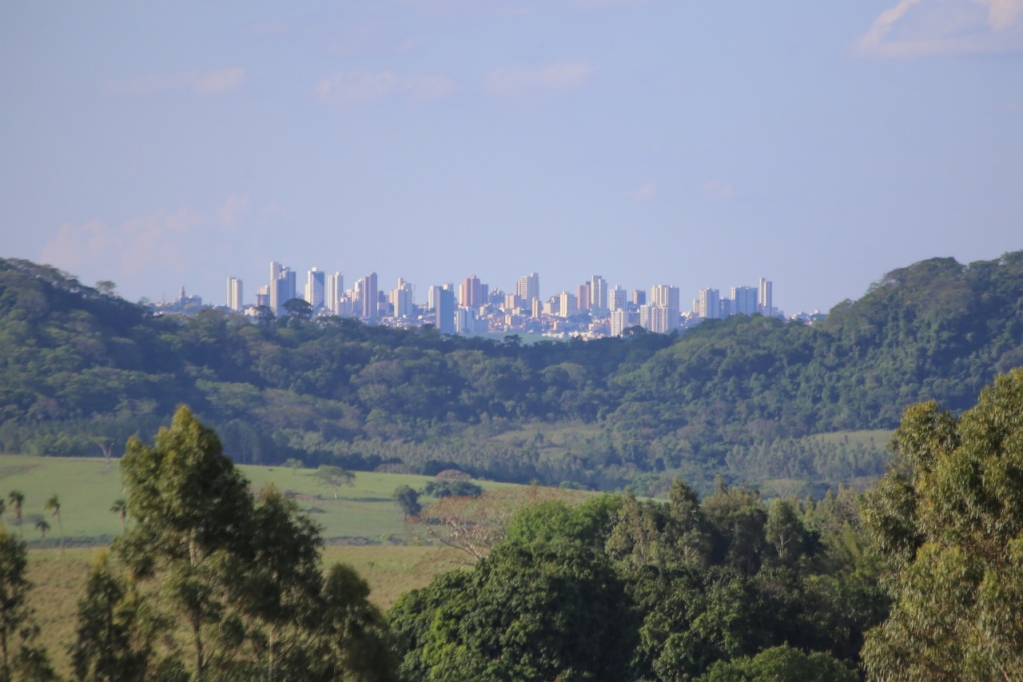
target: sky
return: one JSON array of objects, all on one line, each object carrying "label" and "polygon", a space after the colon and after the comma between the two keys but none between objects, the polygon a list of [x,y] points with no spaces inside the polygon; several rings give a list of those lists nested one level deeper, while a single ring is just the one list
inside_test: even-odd
[{"label": "sky", "polygon": [[630,290],[664,283],[680,287],[683,303],[707,286],[722,290],[772,279],[775,305],[789,313],[827,308],[860,295],[886,272],[930,257],[953,257],[964,263],[1023,249],[1023,0],[912,0],[692,2],[685,0],[383,0],[343,2],[47,2],[0,0],[0,256],[50,263],[90,283],[112,279],[125,299],[174,300],[180,287],[224,305],[226,277],[243,279],[246,303],[268,279],[271,259],[303,274],[311,267],[344,274],[346,287],[373,270],[385,290],[403,276],[425,301],[427,287],[477,275],[493,289],[512,290],[520,275],[539,271],[543,297],[574,288],[595,273]]}]

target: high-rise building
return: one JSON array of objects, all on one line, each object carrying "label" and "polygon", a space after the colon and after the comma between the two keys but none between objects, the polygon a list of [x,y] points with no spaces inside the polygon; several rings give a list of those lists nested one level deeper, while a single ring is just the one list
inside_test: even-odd
[{"label": "high-rise building", "polygon": [[379,295],[377,283],[377,275],[375,272],[367,275],[356,282],[356,296],[357,300],[356,311],[357,316],[368,321],[375,321],[378,316]]},{"label": "high-rise building", "polygon": [[576,296],[568,292],[564,292],[559,295],[558,315],[566,318],[578,313]]},{"label": "high-rise building", "polygon": [[608,298],[608,290],[606,281],[599,275],[595,275],[591,278],[590,285],[590,309],[603,313],[609,309]]},{"label": "high-rise building", "polygon": [[705,319],[718,319],[720,312],[720,307],[719,302],[720,298],[718,289],[706,288],[700,290],[696,301],[697,306],[694,311],[698,317]]},{"label": "high-rise building", "polygon": [[478,308],[486,304],[486,293],[484,287],[476,275],[472,275],[463,281],[459,289],[459,297],[458,302],[460,307],[473,308]]},{"label": "high-rise building", "polygon": [[257,289],[255,304],[256,307],[269,307],[270,301],[269,286],[264,286]]},{"label": "high-rise building", "polygon": [[516,284],[516,294],[523,300],[525,305],[529,305],[531,300],[540,298],[539,283],[539,274],[533,271],[530,275],[525,275],[520,278]]},{"label": "high-rise building", "polygon": [[620,286],[616,286],[610,293],[608,300],[610,310],[613,311],[627,308],[627,291]]},{"label": "high-rise building", "polygon": [[243,307],[243,289],[241,280],[234,277],[230,277],[227,282],[227,307],[232,310],[237,311],[241,311]]},{"label": "high-rise building", "polygon": [[414,298],[414,289],[413,285],[399,277],[397,288],[391,292],[390,303],[393,309],[393,316],[400,318],[410,318],[415,317],[416,313]]},{"label": "high-rise building", "polygon": [[651,288],[649,308],[649,330],[661,333],[668,333],[678,328],[680,317],[679,288],[668,285],[655,285]]},{"label": "high-rise building", "polygon": [[277,261],[271,261],[270,266],[269,299],[269,306],[276,316],[279,314],[280,308],[284,301],[278,299],[280,290],[278,283],[281,277],[282,272],[284,268]]},{"label": "high-rise building", "polygon": [[772,283],[764,278],[761,278],[759,284],[758,309],[764,316],[775,316],[775,310],[773,306]]},{"label": "high-rise building", "polygon": [[734,301],[729,298],[719,298],[719,310],[718,319],[726,319],[734,314]]},{"label": "high-rise building", "polygon": [[443,286],[433,286],[429,288],[428,305],[432,311],[431,320],[435,327],[443,334],[455,334],[455,328],[454,324],[455,306],[454,285],[448,284]]},{"label": "high-rise building", "polygon": [[633,291],[632,304],[638,307],[642,306],[646,304],[646,292],[638,289]]},{"label": "high-rise building", "polygon": [[592,281],[587,281],[580,285],[577,290],[576,303],[577,309],[580,311],[590,310],[592,297]]},{"label": "high-rise building", "polygon": [[539,319],[543,312],[543,305],[539,298],[533,298],[531,301],[531,317],[535,319]]},{"label": "high-rise building", "polygon": [[758,292],[756,288],[748,286],[731,287],[731,296],[733,303],[733,314],[737,314],[752,315],[757,312],[758,308],[757,302]]},{"label": "high-rise building", "polygon": [[610,313],[610,332],[612,336],[621,336],[626,328],[628,327],[628,313],[623,307],[613,309]]},{"label": "high-rise building", "polygon": [[314,267],[308,272],[305,287],[304,298],[315,311],[324,308],[326,283],[325,273]]},{"label": "high-rise building", "polygon": [[325,298],[324,305],[333,315],[340,315],[339,303],[344,293],[344,282],[342,272],[336,272],[326,277]]},{"label": "high-rise building", "polygon": [[274,314],[279,316],[286,302],[296,297],[296,273],[276,262],[271,262],[271,280],[269,286],[270,303],[269,307],[273,310]]}]

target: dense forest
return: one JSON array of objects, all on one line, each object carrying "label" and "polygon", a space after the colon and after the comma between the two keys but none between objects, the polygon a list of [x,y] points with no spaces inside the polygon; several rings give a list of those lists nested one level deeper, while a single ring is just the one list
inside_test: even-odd
[{"label": "dense forest", "polygon": [[[776,499],[766,504],[752,487],[719,484],[704,498],[676,478],[665,501],[642,501],[631,495],[584,495],[573,503],[557,498],[525,506],[493,535],[475,561],[401,597],[385,615],[368,603],[368,586],[344,564],[322,566],[320,529],[273,485],[255,493],[224,452],[217,435],[183,406],[151,445],[132,437],[120,463],[129,525],[108,550],[99,550],[78,608],[71,653],[74,679],[84,682],[301,680],[331,682],[486,680],[773,682],[853,682],[857,680],[1009,680],[1023,677],[1023,624],[1018,607],[1023,591],[1023,370],[1015,370],[984,390],[977,405],[958,417],[930,402],[908,407],[893,439],[894,459],[888,473],[864,495],[843,489],[820,500]],[[0,528],[0,680],[56,680],[26,597],[26,542]],[[487,493],[465,500],[487,505]]]},{"label": "dense forest", "polygon": [[967,408],[996,373],[1023,364],[1023,251],[963,266],[952,259],[931,259],[887,274],[859,300],[842,302],[815,326],[756,316],[707,321],[678,335],[664,336],[635,329],[623,338],[531,344],[440,335],[434,328],[398,330],[331,317],[311,319],[298,307],[283,317],[251,319],[210,308],[190,317],[154,316],[152,309],[122,300],[108,287],[94,289],[55,269],[19,260],[0,260],[0,449],[4,452],[92,456],[109,449],[119,453],[132,433],[150,439],[182,402],[216,428],[233,460],[248,463],[276,463],[295,456],[308,463],[429,473],[456,467],[479,477],[614,489],[631,482],[641,492],[664,492],[676,474],[708,493],[719,475],[731,483],[790,477],[823,485],[881,474],[887,459],[884,447],[828,442],[806,436],[843,430],[893,429],[907,404],[934,398],[956,413]]}]

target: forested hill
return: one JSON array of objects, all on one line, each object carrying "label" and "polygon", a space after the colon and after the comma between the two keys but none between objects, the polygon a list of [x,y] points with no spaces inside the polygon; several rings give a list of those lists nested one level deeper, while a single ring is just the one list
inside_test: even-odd
[{"label": "forested hill", "polygon": [[888,274],[858,301],[841,303],[816,327],[753,316],[706,322],[678,337],[636,333],[622,339],[520,345],[513,336],[504,342],[441,336],[434,329],[400,330],[368,326],[353,320],[285,318],[258,323],[211,309],[189,318],[153,317],[148,309],[82,285],[66,273],[25,261],[0,260],[0,447],[3,451],[48,454],[98,454],[106,437],[116,450],[136,431],[148,438],[182,401],[217,428],[237,461],[270,463],[298,455],[310,463],[334,461],[353,467],[385,467],[427,472],[455,466],[479,475],[512,480],[573,481],[600,488],[680,473],[700,486],[720,473],[733,479],[783,477],[830,482],[880,472],[878,458],[797,438],[829,431],[895,427],[905,405],[932,398],[957,411],[974,403],[980,390],[995,374],[1023,364],[1023,251],[964,266],[951,259],[931,259]]}]

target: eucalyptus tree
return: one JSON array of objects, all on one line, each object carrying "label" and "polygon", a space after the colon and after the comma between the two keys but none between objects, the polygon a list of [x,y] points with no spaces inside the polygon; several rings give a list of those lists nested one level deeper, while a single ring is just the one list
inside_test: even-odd
[{"label": "eucalyptus tree", "polygon": [[998,379],[982,392],[978,405],[958,418],[931,402],[908,408],[895,438],[896,465],[867,496],[864,521],[876,552],[886,560],[887,575],[882,579],[894,601],[889,619],[867,634],[862,657],[871,680],[1023,679],[1023,615],[1019,607],[1023,596],[1023,368]]}]

